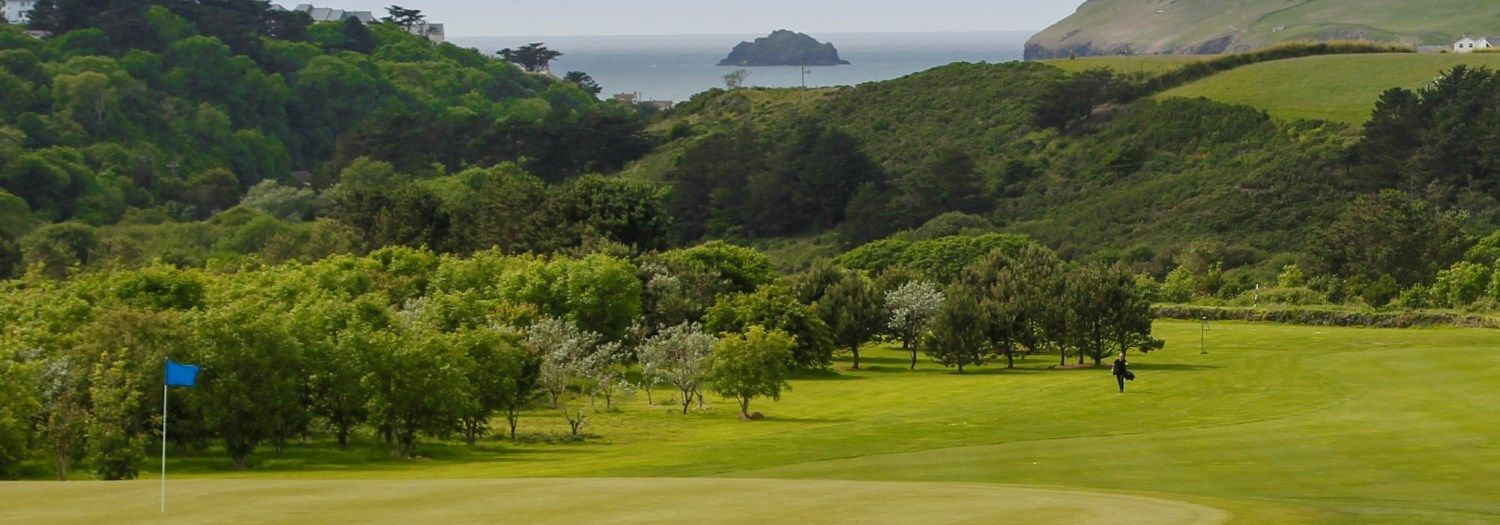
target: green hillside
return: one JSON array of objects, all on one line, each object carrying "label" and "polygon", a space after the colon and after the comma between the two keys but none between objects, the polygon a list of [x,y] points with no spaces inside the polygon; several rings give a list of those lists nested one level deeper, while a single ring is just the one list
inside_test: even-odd
[{"label": "green hillside", "polygon": [[1036,35],[1027,44],[1028,59],[1103,54],[1197,54],[1247,50],[1278,42],[1304,40],[1357,39],[1404,42],[1412,45],[1449,43],[1460,35],[1500,33],[1500,3],[1463,0],[1262,0],[1088,0],[1072,15]]},{"label": "green hillside", "polygon": [[1050,59],[1041,61],[1065,71],[1077,72],[1100,67],[1107,68],[1123,74],[1156,74],[1175,69],[1184,65],[1204,60],[1207,56],[1193,55],[1165,56],[1160,55],[1138,56],[1102,56],[1080,57],[1069,59]]},{"label": "green hillside", "polygon": [[[1274,117],[1285,119],[1317,119],[1357,124],[1367,121],[1379,95],[1391,87],[1418,88],[1429,83],[1442,72],[1459,65],[1500,68],[1500,54],[1474,54],[1466,55],[1383,54],[1379,55],[1329,55],[1267,62],[1234,69],[1160,94],[1158,98],[1183,97],[1204,97],[1221,102],[1249,105],[1266,110]],[[1127,68],[1138,59],[1120,57]],[[1115,59],[1095,58],[1091,60],[1107,63]]]},{"label": "green hillside", "polygon": [[[948,212],[970,214],[968,224],[1027,234],[1073,257],[1152,244],[1137,257],[1166,260],[1180,247],[1203,239],[1228,239],[1262,255],[1299,250],[1304,235],[1330,219],[1353,194],[1344,185],[1342,148],[1358,138],[1343,124],[1290,127],[1254,109],[1196,100],[1141,101],[1112,109],[1113,118],[1100,118],[1064,132],[1040,124],[1036,115],[1069,76],[1049,63],[952,64],[891,81],[801,95],[796,90],[705,93],[654,126],[679,137],[625,170],[632,176],[666,181],[674,186],[674,218],[686,237],[744,235],[761,239],[818,234],[829,228],[768,230],[778,217],[817,207],[843,210],[835,229],[848,246],[923,225]],[[844,145],[841,155],[877,167],[878,175],[822,167],[810,175],[797,155],[809,122]],[[812,203],[753,195],[808,182],[809,178],[847,180],[846,172],[868,177],[855,193],[827,203],[834,191],[819,191]],[[1112,58],[1056,62],[1074,68],[1081,64],[1108,65]],[[1287,178],[1279,174],[1295,169],[1312,170],[1316,177]],[[1176,59],[1139,64],[1156,69]],[[1263,209],[1284,209],[1287,213],[1264,215]],[[722,213],[725,208],[737,209],[738,218]],[[767,190],[759,190],[764,169]],[[783,203],[798,210],[778,211]]]}]

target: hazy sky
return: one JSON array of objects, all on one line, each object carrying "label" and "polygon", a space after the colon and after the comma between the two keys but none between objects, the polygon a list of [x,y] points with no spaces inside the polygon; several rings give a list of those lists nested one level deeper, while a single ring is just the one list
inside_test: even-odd
[{"label": "hazy sky", "polygon": [[701,34],[724,33],[767,33],[779,27],[807,32],[916,32],[1017,30],[1039,30],[1072,13],[1083,0],[537,0],[525,1],[489,0],[279,0],[288,7],[300,3],[355,10],[381,11],[393,3],[425,12],[430,21],[445,23],[448,36]]}]

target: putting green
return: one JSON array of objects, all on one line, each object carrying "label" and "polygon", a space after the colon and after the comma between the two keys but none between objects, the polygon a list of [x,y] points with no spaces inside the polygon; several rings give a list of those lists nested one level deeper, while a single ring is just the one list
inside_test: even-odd
[{"label": "putting green", "polygon": [[164,519],[158,508],[158,485],[151,482],[16,483],[0,485],[0,496],[8,503],[0,520],[27,523],[149,523],[157,522],[284,523],[334,522],[394,523],[597,523],[606,508],[609,523],[780,523],[812,520],[821,523],[919,522],[927,523],[1214,524],[1228,522],[1231,514],[1214,508],[1155,498],[973,484],[786,480],[674,479],[533,479],[525,480],[306,481],[182,480],[169,485],[170,508]]}]

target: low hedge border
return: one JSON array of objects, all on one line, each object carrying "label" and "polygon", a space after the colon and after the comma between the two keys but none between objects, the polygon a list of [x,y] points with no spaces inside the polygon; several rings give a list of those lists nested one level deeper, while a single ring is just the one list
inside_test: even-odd
[{"label": "low hedge border", "polygon": [[1363,311],[1288,307],[1277,308],[1218,307],[1186,305],[1159,305],[1154,307],[1155,316],[1162,319],[1267,322],[1300,325],[1348,327],[1405,328],[1447,326],[1477,328],[1500,328],[1500,321],[1490,317],[1452,312],[1422,311]]}]

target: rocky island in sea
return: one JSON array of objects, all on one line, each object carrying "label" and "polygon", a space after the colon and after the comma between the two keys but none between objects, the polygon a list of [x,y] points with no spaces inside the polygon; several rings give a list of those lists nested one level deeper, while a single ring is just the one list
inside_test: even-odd
[{"label": "rocky island in sea", "polygon": [[778,30],[763,38],[758,38],[753,42],[742,42],[734,48],[730,55],[719,63],[720,66],[738,66],[745,67],[768,66],[826,66],[847,65],[851,63],[840,58],[837,49],[830,43],[821,43],[809,35],[783,29]]}]

